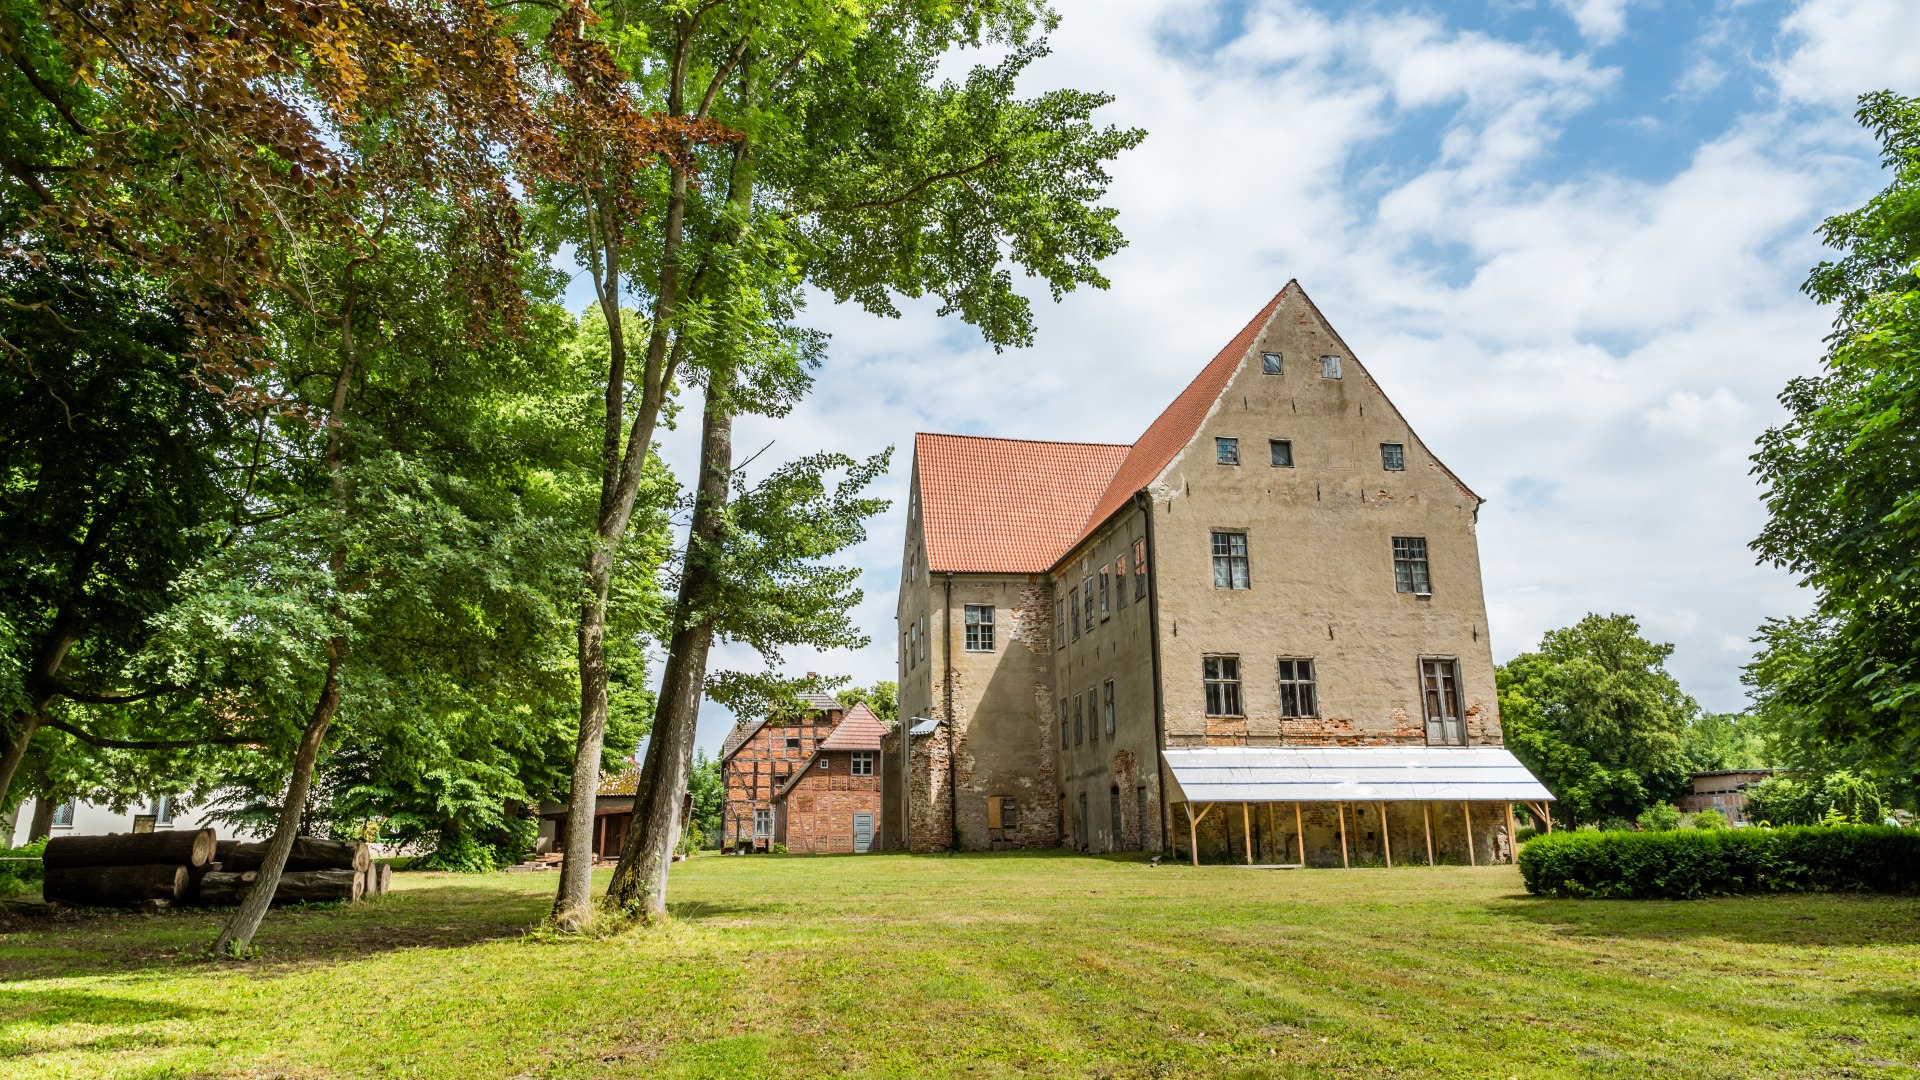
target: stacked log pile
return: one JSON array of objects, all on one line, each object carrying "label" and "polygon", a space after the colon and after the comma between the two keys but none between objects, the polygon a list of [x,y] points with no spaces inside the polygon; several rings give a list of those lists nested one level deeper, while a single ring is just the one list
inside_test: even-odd
[{"label": "stacked log pile", "polygon": [[[43,857],[46,873],[43,894],[47,900],[82,906],[237,905],[253,887],[269,846],[266,842],[217,841],[212,829],[159,831],[148,833],[56,837],[48,841]],[[295,841],[275,892],[274,903],[351,901],[389,891],[392,867],[373,863],[367,844],[298,837]]]}]

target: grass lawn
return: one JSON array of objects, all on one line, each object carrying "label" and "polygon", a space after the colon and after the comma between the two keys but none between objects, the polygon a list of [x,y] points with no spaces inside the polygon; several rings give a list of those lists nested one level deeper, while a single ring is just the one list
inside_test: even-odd
[{"label": "grass lawn", "polygon": [[675,870],[676,921],[586,942],[527,935],[550,901],[554,875],[397,874],[393,894],[349,908],[313,908],[271,914],[255,962],[200,960],[219,916],[199,912],[18,921],[0,939],[0,1077],[403,1076],[1319,1076],[1915,1076],[1920,1066],[1920,899],[1842,896],[1741,898],[1688,903],[1542,901],[1525,896],[1511,868],[1271,871],[1052,855],[699,858]]}]

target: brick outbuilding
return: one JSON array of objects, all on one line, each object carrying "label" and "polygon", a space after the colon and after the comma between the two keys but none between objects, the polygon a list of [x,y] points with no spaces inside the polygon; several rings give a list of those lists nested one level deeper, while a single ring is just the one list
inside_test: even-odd
[{"label": "brick outbuilding", "polygon": [[773,796],[775,842],[784,843],[791,852],[832,853],[863,853],[872,850],[879,826],[881,799],[880,750],[887,731],[882,721],[864,704],[857,704],[850,710],[805,763]]}]

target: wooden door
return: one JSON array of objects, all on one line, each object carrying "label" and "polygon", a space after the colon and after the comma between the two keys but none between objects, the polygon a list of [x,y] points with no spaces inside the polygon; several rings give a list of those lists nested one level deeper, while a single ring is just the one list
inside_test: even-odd
[{"label": "wooden door", "polygon": [[874,815],[870,813],[854,813],[853,818],[853,844],[855,853],[865,853],[871,850],[873,838]]}]

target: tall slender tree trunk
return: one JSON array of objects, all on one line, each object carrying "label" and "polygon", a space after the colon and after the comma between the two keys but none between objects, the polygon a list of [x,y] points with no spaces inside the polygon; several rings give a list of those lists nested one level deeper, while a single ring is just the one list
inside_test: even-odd
[{"label": "tall slender tree trunk", "polygon": [[24,842],[30,843],[50,836],[54,813],[57,807],[54,800],[44,796],[36,795],[34,802],[34,809],[29,821],[28,832]]},{"label": "tall slender tree trunk", "polygon": [[[36,653],[32,668],[27,674],[26,687],[30,696],[28,709],[15,712],[12,736],[0,761],[0,806],[6,805],[12,784],[33,737],[45,719],[46,711],[56,694],[56,676],[67,654],[79,638],[82,626],[78,612],[70,603],[60,609]],[[98,520],[88,527],[89,532],[71,575],[77,588],[91,568],[104,532]]]},{"label": "tall slender tree trunk", "polygon": [[718,550],[721,544],[732,468],[733,401],[730,370],[717,368],[711,372],[704,411],[700,469],[685,564],[675,608],[676,623],[636,797],[633,822],[607,894],[609,906],[636,912],[651,920],[666,916],[667,875],[682,826],[681,815],[691,769],[698,713],[714,628],[710,599],[719,579]]},{"label": "tall slender tree trunk", "polygon": [[251,890],[217,938],[213,949],[218,956],[245,955],[272,901],[301,822],[320,748],[341,700],[338,679],[340,661],[337,656],[330,661],[325,681],[296,755],[290,781],[276,825],[275,832]]},{"label": "tall slender tree trunk", "polygon": [[595,265],[594,279],[603,316],[609,330],[610,360],[606,397],[601,504],[586,569],[588,600],[582,607],[578,641],[581,707],[568,801],[567,829],[552,922],[559,930],[578,931],[591,925],[594,913],[591,886],[596,795],[608,713],[608,679],[605,655],[606,620],[616,552],[629,523],[657,421],[674,371],[668,355],[669,329],[678,301],[679,257],[689,176],[683,166],[672,167],[659,287],[640,381],[641,399],[630,430],[627,426],[625,399],[627,359],[621,309],[620,231],[611,200],[601,200],[597,216],[603,263]]}]

